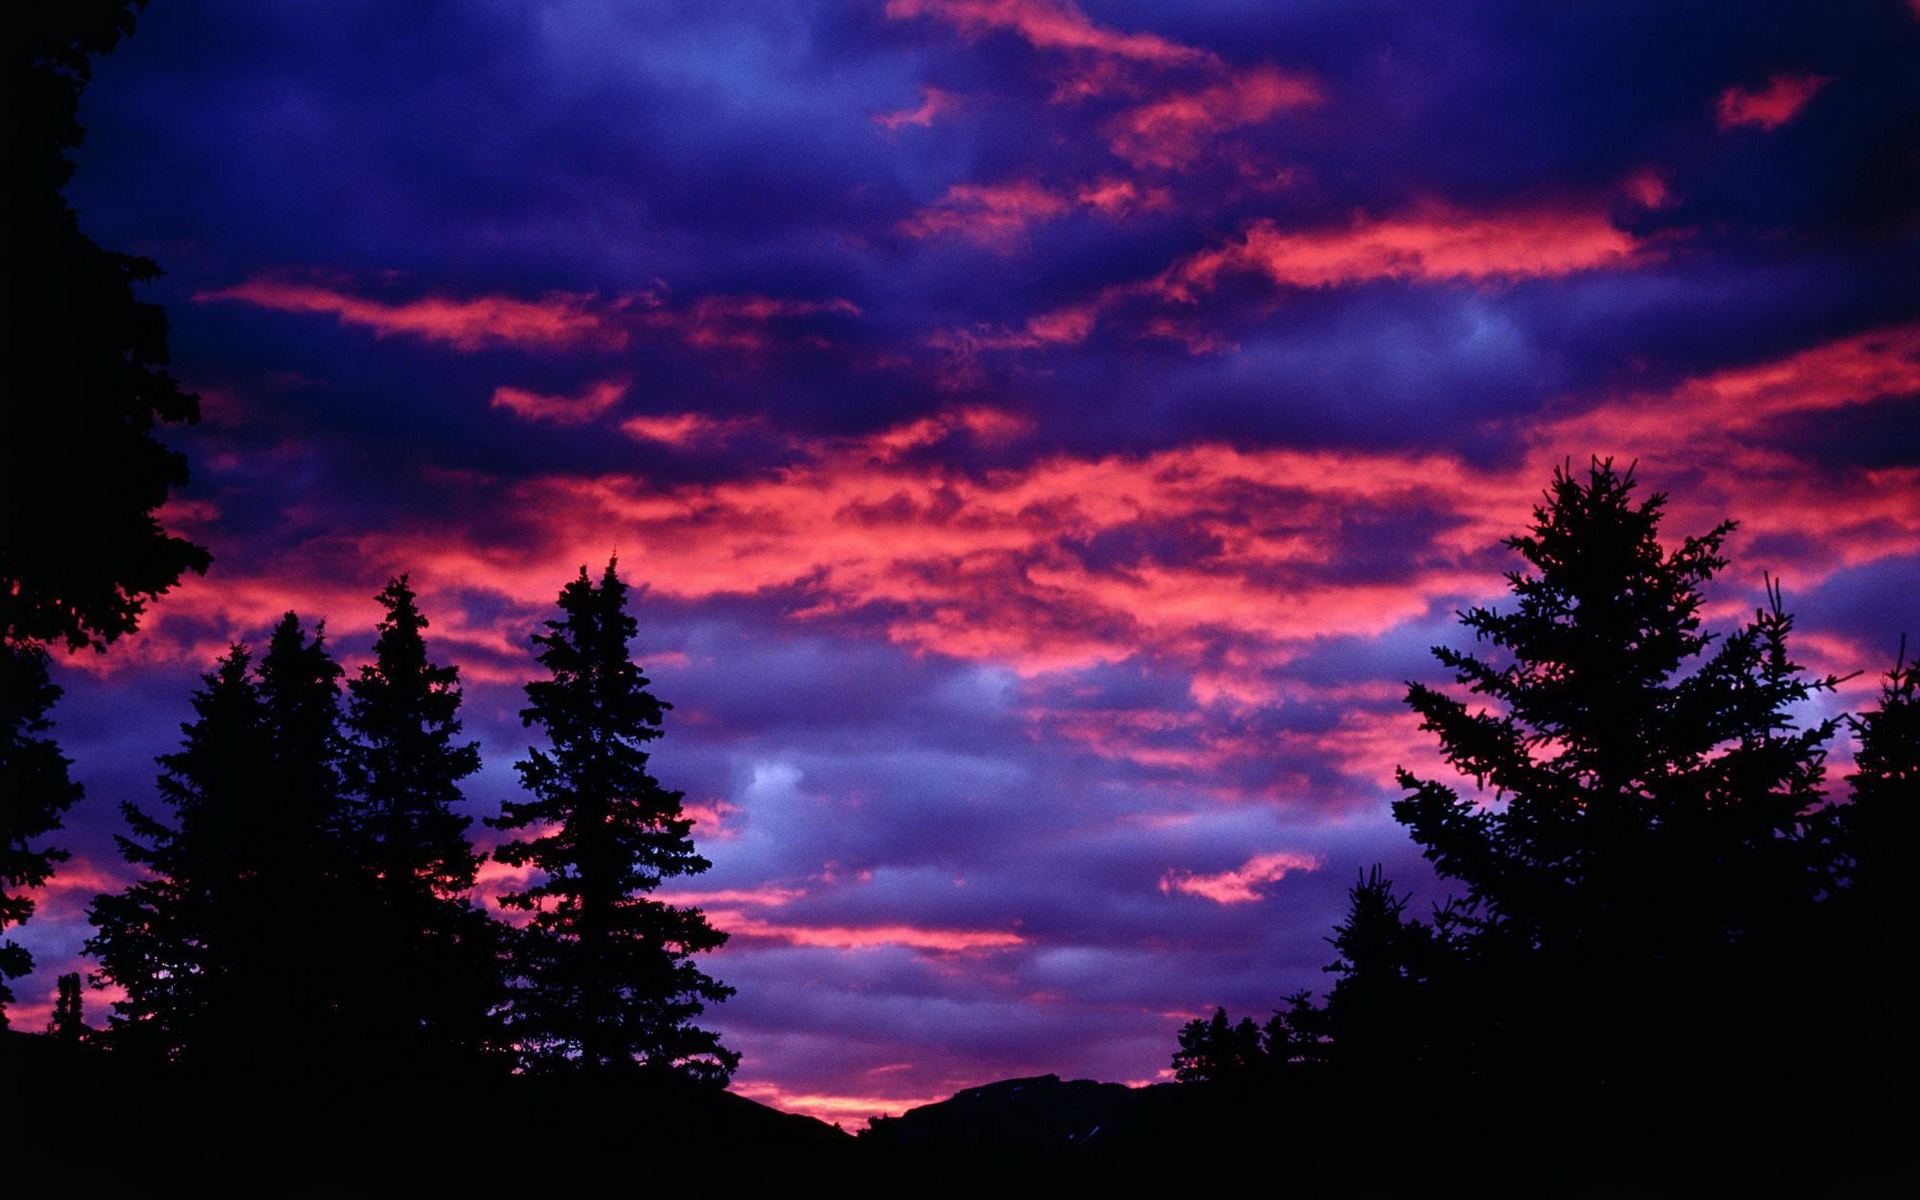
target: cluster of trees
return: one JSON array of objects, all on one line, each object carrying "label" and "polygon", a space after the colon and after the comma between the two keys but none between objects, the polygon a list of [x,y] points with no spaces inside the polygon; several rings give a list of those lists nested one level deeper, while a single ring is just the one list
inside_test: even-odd
[{"label": "cluster of trees", "polygon": [[698,909],[669,906],[644,894],[667,878],[704,871],[680,797],[649,774],[647,743],[658,737],[665,708],[627,651],[636,626],[626,610],[627,588],[611,562],[597,583],[584,570],[559,595],[560,614],[534,640],[549,677],[530,684],[522,721],[544,731],[550,744],[516,764],[530,800],[508,803],[491,825],[520,835],[494,851],[501,863],[534,868],[524,889],[500,901],[532,914],[519,928],[494,920],[471,899],[481,858],[468,840],[459,783],[481,767],[477,744],[461,740],[458,669],[431,662],[422,632],[428,625],[404,576],[387,585],[372,661],[345,685],[320,628],[309,634],[293,612],[282,618],[260,657],[236,644],[203,679],[181,749],[162,758],[159,790],[169,815],[123,805],[131,833],[119,845],[147,877],[93,902],[88,952],[99,961],[99,981],[125,990],[103,1035],[109,1045],[226,1074],[271,1056],[275,1068],[310,1075],[340,1069],[420,1074],[510,1065],[537,1071],[656,1069],[724,1082],[739,1058],[692,1020],[732,991],[698,970],[691,957],[726,941]]},{"label": "cluster of trees", "polygon": [[[1172,1064],[1181,1080],[1349,1079],[1468,1086],[1475,1080],[1537,1098],[1578,1086],[1595,1106],[1653,1093],[1779,1096],[1783,1082],[1859,1090],[1880,1066],[1911,1060],[1907,1023],[1887,1003],[1899,956],[1900,863],[1920,811],[1920,672],[1900,654],[1872,712],[1798,725],[1809,701],[1842,681],[1808,675],[1788,654],[1792,620],[1772,584],[1767,607],[1724,637],[1703,629],[1701,587],[1727,563],[1720,551],[1732,522],[1665,550],[1658,537],[1664,497],[1635,502],[1633,475],[1596,460],[1585,473],[1559,470],[1529,532],[1508,540],[1531,570],[1511,572],[1512,609],[1471,608],[1461,618],[1492,655],[1436,648],[1458,687],[1409,686],[1408,701],[1455,770],[1491,797],[1402,771],[1395,814],[1454,893],[1424,921],[1407,915],[1407,900],[1376,867],[1351,888],[1349,913],[1332,934],[1337,980],[1323,1000],[1294,994],[1263,1025],[1219,1011],[1182,1028]],[[1859,738],[1849,799],[1823,793],[1826,746],[1849,722]]]},{"label": "cluster of trees", "polygon": [[[237,645],[206,675],[181,749],[161,759],[161,814],[128,805],[123,852],[146,876],[122,893],[98,897],[90,913],[100,980],[126,990],[100,1040],[124,1050],[225,1069],[269,1059],[294,1068],[381,1062],[395,1069],[510,1062],[537,1069],[652,1067],[722,1081],[739,1060],[692,1019],[730,993],[690,961],[726,939],[700,915],[644,896],[665,878],[704,870],[677,793],[659,786],[645,766],[665,708],[625,649],[635,629],[613,564],[596,584],[583,569],[534,643],[551,678],[530,685],[525,723],[545,729],[551,745],[518,765],[532,800],[509,804],[493,825],[520,836],[496,850],[502,862],[533,868],[527,889],[502,901],[532,913],[523,928],[496,923],[469,898],[480,862],[458,811],[461,781],[479,769],[478,747],[460,740],[458,673],[427,658],[424,619],[403,577],[388,585],[373,662],[346,684],[321,635],[288,613],[259,657]],[[5,21],[13,216],[4,239],[9,281],[35,301],[15,315],[5,351],[10,386],[34,401],[13,406],[0,461],[0,933],[25,920],[67,853],[47,841],[83,794],[51,732],[50,646],[102,652],[136,628],[147,604],[212,562],[208,550],[162,528],[158,510],[187,479],[186,459],[153,436],[159,424],[198,420],[198,400],[167,374],[167,318],[134,290],[160,273],[152,261],[104,250],[86,236],[64,194],[83,133],[77,111],[93,60],[130,34],[145,0],[64,0],[18,6]],[[64,1041],[83,1038],[80,979],[62,977],[52,1030]],[[0,939],[0,1029],[13,994],[5,985],[33,968],[26,948]]]}]

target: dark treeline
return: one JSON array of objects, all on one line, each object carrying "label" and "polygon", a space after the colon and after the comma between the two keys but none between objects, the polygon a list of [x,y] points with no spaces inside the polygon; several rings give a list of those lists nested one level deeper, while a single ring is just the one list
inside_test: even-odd
[{"label": "dark treeline", "polygon": [[539,872],[502,903],[532,914],[522,927],[496,921],[470,899],[481,860],[468,839],[459,783],[481,767],[477,745],[461,740],[458,669],[431,661],[423,634],[428,625],[404,576],[388,584],[372,661],[344,685],[323,633],[287,613],[259,656],[235,644],[203,679],[181,749],[160,758],[161,814],[127,803],[122,851],[147,877],[93,902],[88,952],[100,963],[95,982],[125,990],[98,1039],[106,1047],[219,1075],[270,1073],[296,1079],[482,1075],[502,1071],[671,1071],[723,1082],[739,1059],[692,1020],[730,992],[695,968],[690,956],[725,942],[697,909],[678,909],[645,896],[667,878],[703,871],[678,794],[649,775],[644,745],[658,735],[665,708],[628,654],[627,589],[611,563],[597,583],[583,572],[560,593],[560,613],[535,640],[551,677],[530,684],[522,721],[545,732],[551,745],[517,764],[532,800],[508,803],[494,825],[528,834],[499,848],[498,859]]},{"label": "dark treeline", "polygon": [[[1487,654],[1435,649],[1457,687],[1409,686],[1408,700],[1456,773],[1492,795],[1477,798],[1403,770],[1394,812],[1454,894],[1422,920],[1377,867],[1361,875],[1332,937],[1331,989],[1286,997],[1264,1023],[1218,1011],[1181,1029],[1173,1064],[1181,1080],[1206,1081],[1256,1105],[1448,1096],[1451,1116],[1394,1125],[1393,1139],[1486,1148],[1471,1131],[1489,1113],[1508,1131],[1499,1151],[1621,1152],[1631,1148],[1769,1158],[1891,1138],[1895,1098],[1911,1086],[1912,1022],[1893,983],[1907,938],[1899,858],[1911,848],[1920,770],[1920,675],[1901,650],[1872,710],[1853,718],[1804,721],[1807,702],[1842,681],[1808,675],[1788,654],[1792,621],[1774,584],[1766,607],[1724,637],[1703,629],[1701,586],[1727,564],[1720,551],[1731,522],[1668,549],[1658,539],[1664,497],[1635,501],[1631,474],[1596,461],[1586,473],[1558,472],[1529,532],[1508,540],[1528,566],[1509,575],[1513,606],[1461,614]],[[1824,757],[1845,724],[1858,735],[1858,752],[1847,795],[1826,794]]]}]

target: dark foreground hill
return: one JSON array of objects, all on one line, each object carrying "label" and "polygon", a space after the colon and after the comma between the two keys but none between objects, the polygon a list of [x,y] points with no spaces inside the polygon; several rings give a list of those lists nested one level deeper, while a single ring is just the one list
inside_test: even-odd
[{"label": "dark foreground hill", "polygon": [[750,1191],[985,1196],[1238,1192],[1250,1182],[1295,1197],[1669,1197],[1749,1191],[1792,1198],[1902,1194],[1913,1177],[1911,1140],[1899,1115],[1837,1112],[1823,1096],[1769,1097],[1766,1104],[1706,1106],[1688,1096],[1576,1104],[1565,1095],[1480,1095],[1323,1081],[1289,1089],[1172,1083],[1139,1088],[1046,1076],[1000,1081],[874,1124],[860,1136],[676,1078],[634,1077],[597,1084],[570,1077],[277,1082],[269,1065],[218,1081],[16,1033],[0,1035],[1,1133],[11,1178],[67,1179],[97,1193],[170,1185],[194,1193],[221,1187],[253,1195],[435,1196],[522,1191],[546,1197],[732,1195]]},{"label": "dark foreground hill", "polygon": [[463,1079],[281,1078],[265,1061],[251,1072],[214,1079],[109,1054],[73,1050],[41,1035],[0,1034],[0,1098],[5,1105],[4,1141],[46,1178],[134,1188],[166,1181],[196,1194],[206,1185],[229,1186],[251,1195],[362,1195],[435,1197],[521,1188],[545,1196],[719,1194],[794,1178],[843,1179],[856,1168],[856,1141],[832,1126],[673,1076],[643,1076],[599,1083],[567,1077],[494,1076]]}]

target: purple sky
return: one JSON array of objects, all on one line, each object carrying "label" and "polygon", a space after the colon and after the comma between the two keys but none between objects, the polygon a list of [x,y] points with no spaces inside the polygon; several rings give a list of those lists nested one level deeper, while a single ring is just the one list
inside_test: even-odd
[{"label": "purple sky", "polygon": [[33,1028],[58,972],[75,968],[91,893],[129,878],[112,847],[119,801],[152,802],[155,756],[174,749],[196,679],[232,639],[256,642],[288,607],[319,619],[350,664],[366,653],[385,580],[411,571],[443,660],[459,663],[487,766],[468,791],[477,816],[513,792],[529,637],[568,578],[614,553],[641,595],[636,653],[673,709],[653,767],[694,806],[711,873],[678,884],[735,936],[705,967],[739,993],[707,1018],[744,1057],[737,1089],[800,1110],[853,1119],[1012,1074],[1160,1078],[1181,1022],[1217,1004],[1258,1016],[1321,975],[1348,884],[1375,861],[1423,900],[1440,891],[1388,810],[1395,764],[1434,771],[1434,752],[1402,704],[1405,681],[1441,679],[1428,647],[1461,641],[1455,610],[1502,596],[1508,551],[1556,464],[1613,454],[1671,497],[1670,538],[1740,519],[1710,610],[1723,623],[1752,611],[1766,571],[1784,580],[1801,660],[1818,671],[1861,672],[1835,703],[1861,705],[1920,605],[1920,3],[1365,3],[1354,0],[921,0],[282,4],[157,0],[85,92],[86,143],[71,196],[98,242],[159,260],[179,378],[204,396],[204,424],[169,434],[195,472],[167,521],[212,548],[216,568],[156,604],[137,638],[63,666],[59,734],[89,792],[62,837],[76,857],[17,936],[40,957],[14,1018]]}]

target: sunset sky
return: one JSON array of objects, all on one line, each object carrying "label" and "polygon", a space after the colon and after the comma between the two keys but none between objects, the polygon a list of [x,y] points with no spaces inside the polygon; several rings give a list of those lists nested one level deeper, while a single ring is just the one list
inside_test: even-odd
[{"label": "sunset sky", "polygon": [[1920,0],[1714,4],[1287,0],[661,0],[651,3],[156,0],[87,88],[74,201],[92,238],[159,261],[178,378],[203,397],[203,424],[166,433],[193,470],[166,523],[211,548],[216,566],[152,606],[139,636],[62,663],[58,734],[89,792],[61,839],[75,854],[16,937],[40,959],[13,1016],[38,1029],[58,972],[79,968],[87,901],[133,878],[112,847],[121,800],[153,805],[154,757],[175,749],[200,672],[290,609],[319,620],[349,666],[364,660],[386,580],[410,571],[438,658],[459,664],[487,767],[467,788],[475,817],[514,795],[530,637],[568,578],[613,556],[639,592],[637,656],[672,709],[652,766],[687,798],[711,872],[672,887],[734,938],[703,965],[739,995],[703,1020],[745,1057],[734,1088],[759,1100],[852,1123],[1005,1076],[1046,1073],[1134,1082],[1164,1078],[1177,1027],[1216,1004],[1262,1018],[1291,990],[1326,987],[1327,937],[1358,871],[1378,862],[1424,905],[1443,893],[1391,812],[1394,766],[1439,769],[1404,700],[1406,682],[1444,680],[1429,647],[1464,644],[1456,610],[1503,597],[1509,550],[1557,464],[1610,455],[1670,499],[1668,538],[1740,521],[1708,610],[1723,628],[1783,581],[1799,659],[1815,672],[1856,673],[1827,711],[1864,705],[1920,608]]}]

